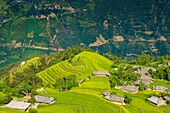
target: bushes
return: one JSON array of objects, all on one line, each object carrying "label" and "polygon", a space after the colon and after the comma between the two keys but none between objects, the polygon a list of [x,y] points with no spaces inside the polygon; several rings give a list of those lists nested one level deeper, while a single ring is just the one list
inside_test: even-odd
[{"label": "bushes", "polygon": [[144,91],[142,90],[146,90],[146,87],[144,83],[141,83],[139,86],[139,90]]},{"label": "bushes", "polygon": [[6,104],[10,102],[12,98],[11,97],[9,94],[3,94],[5,95],[0,95],[0,106],[2,104]]},{"label": "bushes", "polygon": [[74,75],[68,75],[70,76],[56,79],[56,82],[53,86],[57,89],[59,89],[61,91],[69,90],[73,87],[77,86],[78,84],[78,82],[76,80],[76,76]]},{"label": "bushes", "polygon": [[37,113],[39,112],[35,109],[31,109],[33,108],[29,109],[29,112],[27,113]]},{"label": "bushes", "polygon": [[133,101],[132,100],[131,96],[127,95],[124,95],[125,100],[123,101],[127,104],[129,104]]}]

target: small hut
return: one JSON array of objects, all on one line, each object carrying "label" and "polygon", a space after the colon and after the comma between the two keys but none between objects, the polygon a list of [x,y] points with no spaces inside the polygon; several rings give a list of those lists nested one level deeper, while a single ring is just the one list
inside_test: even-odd
[{"label": "small hut", "polygon": [[110,73],[109,73],[105,71],[104,71],[99,70],[95,71],[91,74],[94,76],[110,76]]},{"label": "small hut", "polygon": [[6,107],[11,108],[19,109],[22,110],[27,111],[27,110],[31,104],[32,103],[28,103],[23,101],[15,101],[13,100],[9,102],[6,106]]},{"label": "small hut", "polygon": [[34,96],[34,97],[37,103],[50,104],[53,102],[54,102],[54,98],[50,97],[41,96],[37,95]]}]

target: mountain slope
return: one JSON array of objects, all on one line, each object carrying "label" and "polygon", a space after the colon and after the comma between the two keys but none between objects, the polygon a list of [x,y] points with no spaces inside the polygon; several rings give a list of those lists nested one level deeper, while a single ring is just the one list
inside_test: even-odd
[{"label": "mountain slope", "polygon": [[112,65],[112,61],[111,61],[104,57],[95,53],[85,51],[77,55],[70,61],[68,60],[64,61],[52,66],[53,67],[48,68],[45,70],[37,74],[37,76],[41,78],[43,80],[43,84],[45,85],[50,84],[54,84],[56,79],[57,78],[65,76],[68,76],[70,74],[76,74],[79,79],[87,77],[91,75],[93,71],[98,70],[109,70],[110,66]]},{"label": "mountain slope", "polygon": [[28,53],[28,48],[31,49],[29,52],[35,50],[38,52],[36,53],[28,55],[28,58],[32,58],[31,55],[34,57],[41,51],[44,53],[51,50],[53,51],[66,49],[69,46],[76,45],[80,45],[84,47],[90,47],[102,53],[111,52],[120,56],[125,57],[134,56],[135,54],[139,54],[143,51],[150,54],[155,55],[165,55],[170,54],[170,23],[170,2],[167,0],[86,0],[82,1],[78,0],[12,0],[0,0],[0,51],[0,64],[5,65],[9,64],[13,61],[17,61],[26,57],[23,53]]}]

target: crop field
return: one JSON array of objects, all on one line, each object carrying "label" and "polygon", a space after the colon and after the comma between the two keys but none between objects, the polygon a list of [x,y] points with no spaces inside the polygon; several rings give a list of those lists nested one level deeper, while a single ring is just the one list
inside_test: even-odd
[{"label": "crop field", "polygon": [[0,106],[0,113],[24,113],[26,112],[15,109],[5,108],[1,108]]},{"label": "crop field", "polygon": [[104,70],[108,71],[109,70],[111,65],[112,65],[112,61],[111,61],[104,57],[100,55],[90,52],[84,51],[86,52],[83,52],[74,57],[70,63],[68,60],[64,61],[52,66],[53,67],[48,68],[45,70],[37,74],[37,76],[41,78],[43,80],[43,84],[45,85],[49,84],[53,84],[55,83],[55,79],[60,77],[67,76],[70,74],[76,74],[79,80],[80,79],[87,77],[91,75],[93,71],[98,70]]},{"label": "crop field", "polygon": [[50,89],[47,89],[48,92],[49,93],[44,95],[55,97],[56,98],[56,102],[51,105],[48,106],[44,105],[39,106],[38,111],[38,112],[43,113],[50,113],[54,112],[59,113],[117,113],[122,112],[120,113],[126,112],[121,107],[106,100],[101,96],[102,92],[110,89],[108,79],[107,77],[95,77],[83,83],[83,84],[78,87],[72,89],[72,90],[61,93],[62,92],[56,92]]}]

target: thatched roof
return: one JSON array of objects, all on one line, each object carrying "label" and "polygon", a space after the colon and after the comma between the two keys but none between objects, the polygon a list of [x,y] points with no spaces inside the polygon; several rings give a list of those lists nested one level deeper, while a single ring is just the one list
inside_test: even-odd
[{"label": "thatched roof", "polygon": [[55,100],[53,99],[55,98],[42,96],[36,95],[33,97],[35,98],[37,103],[42,103],[49,104],[53,102]]},{"label": "thatched roof", "polygon": [[168,88],[164,86],[154,86],[153,89],[154,90],[162,92],[165,92]]},{"label": "thatched roof", "polygon": [[156,69],[155,68],[143,68],[134,72],[141,74],[144,74],[149,73],[147,72],[151,69],[152,71],[156,71]]},{"label": "thatched roof", "polygon": [[137,92],[139,87],[135,86],[126,85],[122,87],[122,90],[124,90],[128,92]]},{"label": "thatched roof", "polygon": [[91,74],[95,76],[96,74],[96,76],[101,75],[106,76],[110,76],[110,73],[109,73],[105,71],[98,70],[94,72]]},{"label": "thatched roof", "polygon": [[153,81],[153,78],[149,76],[143,75],[139,78],[142,80],[147,81]]},{"label": "thatched roof", "polygon": [[135,85],[139,85],[141,82],[142,81],[138,80],[134,82]]},{"label": "thatched roof", "polygon": [[6,107],[11,108],[13,108],[23,110],[27,110],[28,108],[31,104],[32,103],[28,103],[23,101],[15,101],[13,100],[9,102],[6,106]]},{"label": "thatched roof", "polygon": [[101,95],[106,96],[110,95],[110,92],[105,92]]},{"label": "thatched roof", "polygon": [[112,95],[107,99],[114,102],[124,103],[124,98],[114,95]]},{"label": "thatched roof", "polygon": [[140,80],[138,80],[134,82],[134,85],[140,85],[142,83],[146,86],[150,86],[150,81]]},{"label": "thatched roof", "polygon": [[148,101],[158,106],[165,105],[166,105],[166,101],[162,99],[155,96],[151,96],[153,97],[147,98]]},{"label": "thatched roof", "polygon": [[146,86],[150,86],[150,82],[148,81],[143,81],[145,80],[141,81],[141,83],[142,83]]}]

